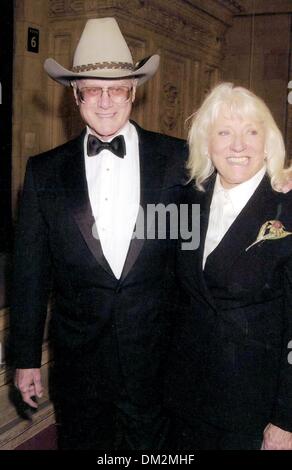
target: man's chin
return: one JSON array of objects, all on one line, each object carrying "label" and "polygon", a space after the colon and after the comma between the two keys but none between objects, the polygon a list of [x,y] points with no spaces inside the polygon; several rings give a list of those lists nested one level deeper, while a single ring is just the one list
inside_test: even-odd
[{"label": "man's chin", "polygon": [[90,128],[96,136],[102,140],[106,141],[112,139],[119,131],[119,129],[111,128],[101,128],[98,127],[94,128]]}]

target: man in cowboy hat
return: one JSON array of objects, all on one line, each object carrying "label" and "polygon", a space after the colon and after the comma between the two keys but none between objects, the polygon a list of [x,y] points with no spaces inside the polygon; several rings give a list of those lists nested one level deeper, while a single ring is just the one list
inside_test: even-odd
[{"label": "man in cowboy hat", "polygon": [[173,281],[173,253],[171,240],[133,238],[139,207],[145,212],[148,204],[168,204],[177,199],[179,172],[185,157],[185,146],[183,141],[144,130],[129,120],[137,86],[149,79],[158,68],[159,57],[155,55],[141,62],[135,67],[128,47],[115,20],[111,18],[99,18],[87,22],[76,50],[72,71],[67,70],[49,58],[45,63],[45,70],[55,80],[65,85],[72,85],[76,102],[86,126],[81,136],[57,148],[28,160],[16,239],[14,297],[11,316],[11,335],[15,369],[15,384],[27,405],[38,407],[33,397],[42,397],[40,370],[42,339],[52,278],[54,289],[52,307],[51,336],[54,352],[54,397],[60,425],[61,449],[160,449],[163,445],[168,425],[161,404],[163,368],[171,321],[171,295],[175,291]]}]

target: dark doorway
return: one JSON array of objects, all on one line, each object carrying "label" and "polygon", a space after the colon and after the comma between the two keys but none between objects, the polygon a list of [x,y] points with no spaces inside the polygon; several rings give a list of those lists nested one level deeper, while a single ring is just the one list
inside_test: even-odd
[{"label": "dark doorway", "polygon": [[12,79],[13,57],[13,0],[2,0],[0,10],[0,309],[8,305],[9,301],[9,296],[10,274],[11,270],[10,265],[12,242],[12,232],[11,183],[12,149]]},{"label": "dark doorway", "polygon": [[12,134],[12,78],[13,56],[13,0],[3,0],[1,3],[0,16],[0,253],[9,251],[11,247],[11,175]]}]

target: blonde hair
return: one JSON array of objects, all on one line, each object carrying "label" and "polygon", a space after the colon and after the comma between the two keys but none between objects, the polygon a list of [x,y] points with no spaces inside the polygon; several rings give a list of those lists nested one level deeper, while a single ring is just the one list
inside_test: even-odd
[{"label": "blonde hair", "polygon": [[272,187],[277,190],[276,186],[278,178],[282,176],[285,160],[285,148],[282,135],[270,111],[263,100],[250,91],[242,87],[236,87],[231,83],[223,83],[216,86],[206,98],[201,106],[198,110],[192,117],[191,125],[188,136],[189,150],[189,155],[187,166],[190,175],[190,179],[194,179],[197,189],[204,191],[203,183],[214,173],[215,169],[208,153],[208,146],[211,126],[212,126],[222,110],[223,106],[229,110],[231,116],[239,116],[245,118],[250,118],[262,122],[265,130],[265,147],[267,172],[270,177]]}]

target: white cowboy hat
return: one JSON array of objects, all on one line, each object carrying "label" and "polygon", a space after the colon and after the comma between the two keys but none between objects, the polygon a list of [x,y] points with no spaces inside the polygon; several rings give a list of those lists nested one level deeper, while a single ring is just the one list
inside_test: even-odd
[{"label": "white cowboy hat", "polygon": [[51,58],[47,59],[44,64],[44,68],[50,77],[56,81],[64,85],[69,86],[72,80],[86,78],[112,79],[121,78],[129,78],[136,77],[140,85],[152,77],[158,68],[160,59],[159,55],[153,55],[141,61],[134,65],[130,50],[120,30],[115,18],[99,18],[88,20],[83,31],[74,55],[73,66],[71,71],[66,69]]}]

